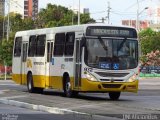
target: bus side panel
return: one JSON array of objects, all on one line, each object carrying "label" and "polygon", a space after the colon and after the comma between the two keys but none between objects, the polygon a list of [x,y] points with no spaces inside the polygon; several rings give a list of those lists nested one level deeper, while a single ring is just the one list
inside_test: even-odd
[{"label": "bus side panel", "polygon": [[36,87],[45,88],[45,82],[46,76],[42,75],[33,75],[33,79],[34,83],[33,81],[34,87]]},{"label": "bus side panel", "polygon": [[62,79],[64,79],[60,76],[53,76],[52,75],[50,84],[52,88],[62,90],[63,88],[63,84]]},{"label": "bus side panel", "polygon": [[26,74],[22,74],[22,85],[27,85],[27,75]]},{"label": "bus side panel", "polygon": [[49,86],[56,89],[63,89],[62,78],[63,77],[61,72],[63,67],[63,60],[62,59],[64,58],[60,57],[53,57],[52,60],[52,65],[50,65],[50,76],[52,76],[49,83]]},{"label": "bus side panel", "polygon": [[[21,84],[22,83],[21,78],[22,80],[21,69],[21,57],[13,57],[13,59],[12,64],[13,62],[12,67],[12,80],[16,82],[17,84]],[[17,68],[17,66],[18,66],[18,67]]]},{"label": "bus side panel", "polygon": [[27,71],[30,71],[32,73],[33,83],[34,87],[38,87],[45,88],[46,84],[46,80],[45,69],[45,57],[29,57],[27,58],[30,64],[31,65],[28,65]]},{"label": "bus side panel", "polygon": [[18,84],[21,84],[21,75],[19,74],[12,74],[12,80]]}]

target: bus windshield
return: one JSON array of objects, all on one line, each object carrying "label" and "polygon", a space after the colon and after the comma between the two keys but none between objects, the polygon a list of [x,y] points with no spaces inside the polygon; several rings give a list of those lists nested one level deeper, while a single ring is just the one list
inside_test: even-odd
[{"label": "bus windshield", "polygon": [[111,39],[105,38],[87,38],[86,41],[85,52],[85,56],[84,60],[87,66],[88,65],[90,67],[102,69],[113,70],[119,70],[132,69],[137,67],[138,63],[138,43],[136,39],[115,39],[109,38]]}]

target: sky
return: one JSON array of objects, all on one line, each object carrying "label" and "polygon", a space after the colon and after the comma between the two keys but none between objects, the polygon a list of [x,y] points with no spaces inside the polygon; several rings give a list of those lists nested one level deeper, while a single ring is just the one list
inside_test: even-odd
[{"label": "sky", "polygon": [[[83,11],[83,8],[89,8],[90,16],[98,22],[100,22],[103,16],[104,18],[107,16],[108,2],[110,5],[110,24],[121,24],[121,20],[125,19],[134,20],[137,18],[137,1],[139,1],[139,19],[141,20],[145,20],[156,19],[155,17],[156,13],[155,8],[160,7],[160,0],[80,0],[81,12]],[[45,8],[48,3],[60,5],[67,7],[71,9],[77,9],[79,4],[79,0],[39,0],[39,7],[41,8]],[[145,7],[150,7],[146,10],[144,10]]]}]

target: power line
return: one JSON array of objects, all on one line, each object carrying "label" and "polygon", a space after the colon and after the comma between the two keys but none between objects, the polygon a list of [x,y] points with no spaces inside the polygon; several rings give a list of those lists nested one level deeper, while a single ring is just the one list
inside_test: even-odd
[{"label": "power line", "polygon": [[96,11],[98,12],[89,13],[92,14],[96,14],[105,13],[107,11]]},{"label": "power line", "polygon": [[[137,2],[133,4],[125,9],[125,11],[135,6],[136,4],[137,6]],[[139,3],[143,2],[144,1],[146,0],[140,0]]]}]

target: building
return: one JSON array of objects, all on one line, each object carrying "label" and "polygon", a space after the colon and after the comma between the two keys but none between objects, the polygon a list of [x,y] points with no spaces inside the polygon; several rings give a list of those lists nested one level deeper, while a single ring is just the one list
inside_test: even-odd
[{"label": "building", "polygon": [[84,14],[89,14],[89,8],[84,8],[83,11]]},{"label": "building", "polygon": [[[136,20],[122,20],[122,25],[128,26],[132,26],[132,27],[136,28]],[[151,23],[147,20],[140,20],[139,23],[139,29],[145,29],[149,27],[149,23]]]},{"label": "building", "polygon": [[36,19],[36,18],[38,14],[38,0],[24,0],[24,18],[31,17],[32,19]]},{"label": "building", "polygon": [[17,13],[22,15],[22,18],[32,17],[30,18],[35,19],[37,17],[38,13],[38,0],[10,0],[10,12],[12,12]]},{"label": "building", "polygon": [[[5,16],[5,0],[0,0],[0,16]],[[0,21],[0,27],[1,25],[0,30],[0,40],[2,40],[4,31],[4,22],[2,18]]]},{"label": "building", "polygon": [[23,15],[21,16],[24,17],[24,1],[22,0],[10,0],[10,12],[14,12],[15,13]]},{"label": "building", "polygon": [[5,0],[0,0],[0,16],[4,16],[5,14]]},{"label": "building", "polygon": [[154,7],[150,7],[148,10],[148,15],[147,13],[148,17],[148,20],[152,21],[151,22],[151,24],[160,24],[160,7],[158,6],[159,7],[156,6]]}]

